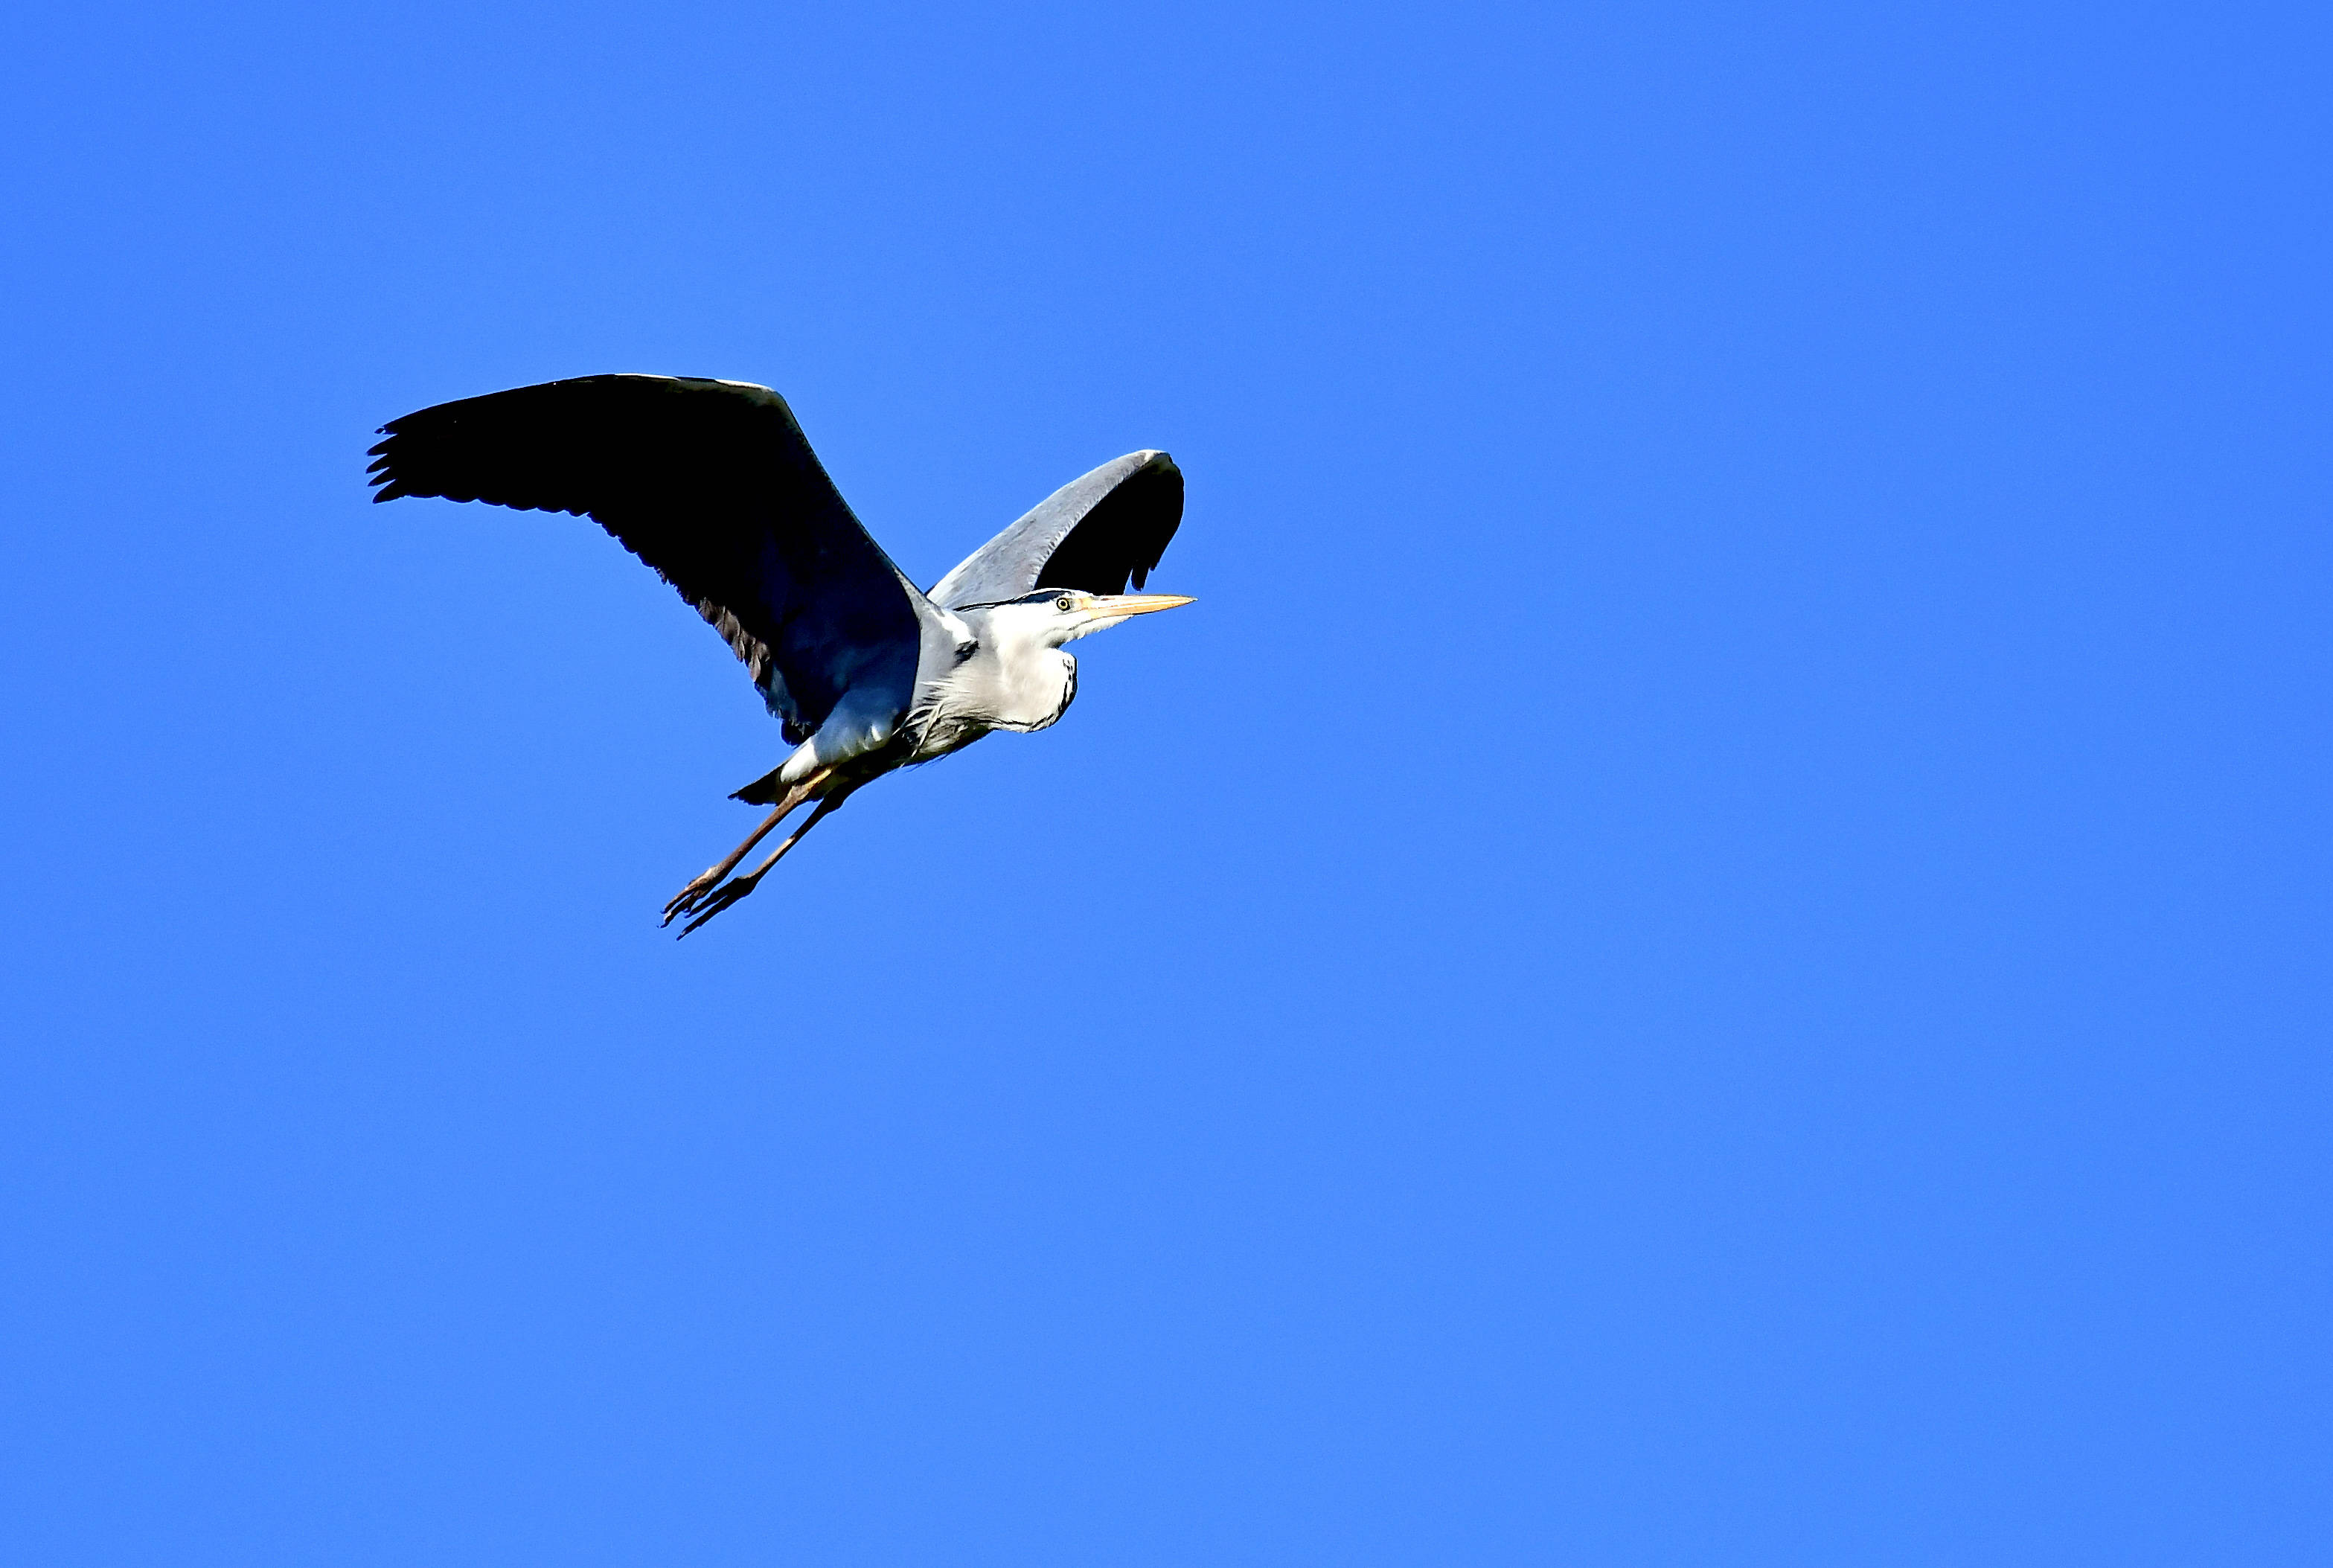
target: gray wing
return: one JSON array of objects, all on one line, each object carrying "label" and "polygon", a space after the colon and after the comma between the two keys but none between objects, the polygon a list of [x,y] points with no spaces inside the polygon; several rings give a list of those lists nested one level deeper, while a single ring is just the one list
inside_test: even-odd
[{"label": "gray wing", "polygon": [[1146,449],[1107,463],[1063,486],[959,564],[928,595],[933,601],[949,609],[1010,600],[1042,587],[1060,587],[1102,594],[1123,593],[1128,582],[1142,588],[1179,526],[1184,503],[1184,476],[1166,453]]},{"label": "gray wing", "polygon": [[389,422],[372,450],[376,503],[414,495],[590,516],[677,589],[743,659],[790,741],[800,744],[825,720],[845,691],[870,681],[898,685],[903,707],[912,690],[921,623],[932,611],[855,518],[814,454],[782,398],[767,388],[729,381],[639,375],[599,375],[531,386],[433,407]]}]

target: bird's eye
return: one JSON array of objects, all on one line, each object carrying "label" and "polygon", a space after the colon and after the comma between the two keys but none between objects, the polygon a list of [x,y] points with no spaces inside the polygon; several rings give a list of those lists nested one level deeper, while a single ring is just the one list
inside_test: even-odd
[{"label": "bird's eye", "polygon": [[1056,598],[1054,601],[1054,608],[1058,611],[1066,612],[1073,608],[1074,601],[1070,595],[1062,595]]}]

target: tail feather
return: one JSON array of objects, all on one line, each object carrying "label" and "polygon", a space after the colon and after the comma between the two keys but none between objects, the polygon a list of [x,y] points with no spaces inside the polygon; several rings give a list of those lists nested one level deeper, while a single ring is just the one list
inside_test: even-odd
[{"label": "tail feather", "polygon": [[778,781],[783,764],[733,794],[731,799],[754,804],[774,805],[786,792]]}]

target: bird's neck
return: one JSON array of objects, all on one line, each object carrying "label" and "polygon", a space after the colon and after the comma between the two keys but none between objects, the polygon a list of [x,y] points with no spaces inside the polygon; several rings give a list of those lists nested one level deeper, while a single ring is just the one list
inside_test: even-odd
[{"label": "bird's neck", "polygon": [[943,705],[992,727],[1022,730],[1042,729],[1060,717],[1074,697],[1076,661],[1046,635],[1047,628],[1019,624],[1014,617],[993,616],[972,621],[979,649],[954,670]]}]

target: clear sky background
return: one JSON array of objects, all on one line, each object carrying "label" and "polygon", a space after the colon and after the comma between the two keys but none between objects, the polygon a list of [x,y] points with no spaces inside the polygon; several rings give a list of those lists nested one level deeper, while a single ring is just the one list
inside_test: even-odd
[{"label": "clear sky background", "polygon": [[[14,16],[0,51],[0,658],[6,670],[0,1174],[0,1561],[32,1565],[433,1565],[2320,1564],[2333,1558],[2328,946],[2333,329],[2326,13],[2213,5],[996,7],[507,5],[43,7]],[[363,451],[383,419],[449,398],[610,369],[725,376],[779,387],[871,530],[924,582],[1067,478],[1131,448],[1168,447],[1189,475],[1186,523],[1152,584],[1200,604],[1087,641],[1073,713],[862,794],[749,902],[677,947],[656,911],[759,815],[725,799],[782,747],[718,640],[589,522],[427,502],[367,505]]]}]

